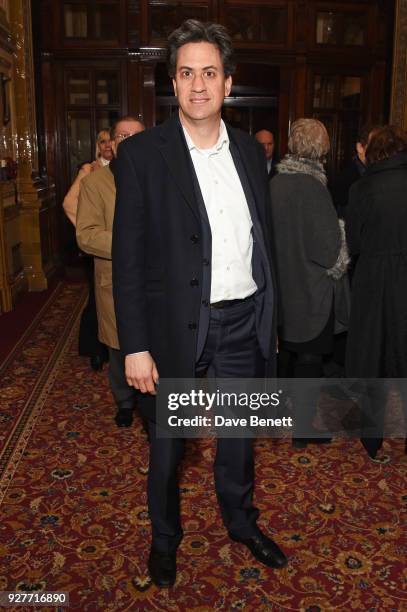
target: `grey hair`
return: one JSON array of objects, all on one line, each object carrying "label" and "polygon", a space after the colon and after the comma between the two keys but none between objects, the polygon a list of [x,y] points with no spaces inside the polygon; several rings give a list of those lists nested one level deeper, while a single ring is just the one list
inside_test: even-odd
[{"label": "grey hair", "polygon": [[110,136],[113,141],[115,137],[115,133],[117,125],[121,122],[127,121],[128,122],[135,122],[139,123],[144,129],[145,127],[142,121],[138,118],[133,115],[124,115],[117,119],[111,127],[110,130]]},{"label": "grey hair", "polygon": [[295,156],[310,159],[316,161],[322,160],[327,154],[330,148],[330,142],[328,133],[323,123],[315,119],[307,118],[303,118],[295,121],[291,126],[288,144],[289,151]]},{"label": "grey hair", "polygon": [[173,31],[168,37],[167,50],[167,67],[168,73],[171,78],[175,77],[176,71],[177,53],[179,48],[188,43],[207,42],[216,46],[219,50],[225,75],[227,77],[234,73],[236,66],[231,38],[226,28],[219,24],[208,22],[204,23],[193,19],[188,19],[182,23],[180,27]]}]

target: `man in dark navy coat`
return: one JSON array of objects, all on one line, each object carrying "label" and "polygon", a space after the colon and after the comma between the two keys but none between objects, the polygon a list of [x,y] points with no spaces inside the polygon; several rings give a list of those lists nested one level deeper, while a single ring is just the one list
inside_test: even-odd
[{"label": "man in dark navy coat", "polygon": [[[117,194],[112,246],[114,295],[120,346],[125,355],[127,382],[141,391],[145,414],[151,418],[148,502],[152,528],[152,545],[148,565],[152,581],[159,586],[171,586],[176,579],[176,551],[182,537],[177,470],[183,454],[183,440],[158,437],[154,414],[155,385],[160,378],[192,378],[196,375],[224,378],[258,378],[273,372],[275,356],[275,329],[273,281],[270,264],[266,216],[269,203],[267,175],[263,150],[254,140],[241,131],[227,127],[220,118],[223,99],[230,93],[234,66],[231,42],[227,32],[222,26],[189,20],[169,36],[168,65],[179,104],[179,114],[160,126],[128,139],[121,144],[115,171]],[[252,441],[247,439],[219,439],[214,469],[216,490],[223,520],[231,538],[247,546],[260,562],[277,569],[288,561],[276,544],[262,533],[257,525],[258,511],[253,505],[254,467]]]}]

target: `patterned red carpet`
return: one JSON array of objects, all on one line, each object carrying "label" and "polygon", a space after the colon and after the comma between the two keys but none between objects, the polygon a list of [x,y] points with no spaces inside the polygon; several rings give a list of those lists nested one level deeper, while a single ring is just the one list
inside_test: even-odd
[{"label": "patterned red carpet", "polygon": [[279,573],[256,563],[245,548],[228,540],[222,525],[213,490],[212,471],[213,445],[212,441],[191,442],[182,475],[182,510],[185,535],[179,551],[178,578],[173,590],[158,590],[152,586],[146,572],[150,532],[145,493],[148,446],[138,424],[129,430],[118,430],[112,421],[114,406],[107,384],[106,369],[98,374],[90,371],[87,359],[77,357],[77,322],[84,296],[80,284],[62,284],[4,365],[1,375],[1,457],[0,590],[69,591],[71,609],[93,612],[122,611],[253,610],[292,611],[407,611],[406,527],[407,491],[407,462],[401,441],[394,440],[385,444],[392,461],[385,466],[369,462],[357,441],[337,441],[326,447],[296,451],[285,441],[259,440],[256,445],[257,480],[256,503],[261,510],[261,527],[276,539],[290,557],[289,565]]}]

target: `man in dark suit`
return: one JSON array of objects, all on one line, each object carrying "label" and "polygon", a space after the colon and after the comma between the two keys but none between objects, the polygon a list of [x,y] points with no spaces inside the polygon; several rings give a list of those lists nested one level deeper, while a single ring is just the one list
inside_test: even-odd
[{"label": "man in dark suit", "polygon": [[[273,287],[265,223],[266,211],[269,206],[268,184],[263,151],[253,139],[239,130],[226,127],[221,118],[223,99],[230,94],[234,64],[230,37],[223,26],[188,20],[169,37],[168,68],[179,103],[179,114],[160,126],[128,139],[120,145],[115,172],[117,195],[112,247],[114,296],[120,345],[125,356],[127,382],[145,394],[140,402],[151,419],[148,500],[152,529],[152,545],[148,565],[151,578],[157,586],[171,586],[176,579],[176,550],[182,538],[177,470],[183,454],[184,440],[159,437],[158,426],[154,421],[154,393],[159,378],[192,378],[197,374],[220,378],[257,378],[273,371],[275,356],[275,332]],[[224,523],[231,538],[247,546],[258,560],[271,567],[279,568],[286,564],[286,558],[275,543],[264,535],[257,526],[258,511],[253,505],[254,466],[252,441],[247,439],[219,439],[214,469],[216,490]]]},{"label": "man in dark suit", "polygon": [[255,133],[256,140],[263,146],[267,162],[267,169],[269,180],[273,178],[277,172],[276,166],[276,162],[274,158],[274,151],[275,147],[274,134],[270,131],[266,129],[262,129]]}]

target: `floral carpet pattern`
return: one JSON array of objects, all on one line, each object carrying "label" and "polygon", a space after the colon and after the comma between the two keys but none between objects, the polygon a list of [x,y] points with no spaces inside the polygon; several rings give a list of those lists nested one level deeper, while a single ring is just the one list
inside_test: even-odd
[{"label": "floral carpet pattern", "polygon": [[146,503],[146,481],[148,465],[148,444],[138,421],[129,429],[118,429],[113,422],[115,410],[107,379],[107,368],[99,372],[90,371],[88,360],[77,356],[78,319],[83,299],[82,286],[63,284],[3,367],[0,386],[2,451],[0,546],[0,591],[69,591],[70,609],[90,612],[125,611],[254,610],[323,612],[332,610],[381,612],[407,610],[407,548],[406,525],[407,497],[407,463],[402,440],[388,440],[384,446],[392,461],[385,465],[370,462],[357,440],[336,440],[326,446],[295,450],[287,440],[260,439],[256,443],[256,504],[261,510],[260,524],[263,530],[277,541],[289,557],[289,565],[278,572],[259,565],[242,545],[230,541],[223,528],[214,492],[212,470],[215,443],[211,440],[190,441],[181,476],[184,537],[179,550],[177,583],[172,590],[160,590],[151,584],[146,568],[149,549],[150,528]]}]

